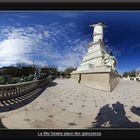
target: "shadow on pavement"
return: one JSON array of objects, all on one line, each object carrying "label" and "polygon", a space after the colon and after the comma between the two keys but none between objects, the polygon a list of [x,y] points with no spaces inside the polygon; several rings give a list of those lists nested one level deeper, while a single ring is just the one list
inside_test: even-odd
[{"label": "shadow on pavement", "polygon": [[5,126],[2,122],[1,117],[0,119],[0,128],[8,128],[6,127]]},{"label": "shadow on pavement", "polygon": [[57,83],[55,82],[51,82],[47,84],[46,87],[47,88],[48,87],[52,87],[57,85]]},{"label": "shadow on pavement", "polygon": [[139,116],[140,116],[140,107],[138,107],[132,106],[131,111],[135,114]]},{"label": "shadow on pavement", "polygon": [[[48,88],[54,86],[58,85],[57,84],[56,82],[51,82],[49,83],[45,86],[39,88],[37,92],[27,99],[26,99],[22,101],[18,100],[20,101],[16,100],[16,103],[14,103],[14,100],[12,104],[6,101],[7,105],[1,106],[0,109],[0,114],[2,112],[11,111],[17,109],[26,105],[30,103],[36,99],[38,97]],[[35,92],[34,90],[33,94]]]},{"label": "shadow on pavement", "polygon": [[113,106],[111,107],[110,108],[108,104],[104,106],[101,108],[100,109],[98,114],[95,119],[96,119],[96,122],[92,122],[92,127],[90,128],[99,128],[97,127],[102,128],[106,127],[117,128],[140,128],[140,123],[136,122],[132,122],[128,119],[126,115],[125,115],[126,113],[124,109],[124,105],[119,102],[116,103],[111,105]]}]

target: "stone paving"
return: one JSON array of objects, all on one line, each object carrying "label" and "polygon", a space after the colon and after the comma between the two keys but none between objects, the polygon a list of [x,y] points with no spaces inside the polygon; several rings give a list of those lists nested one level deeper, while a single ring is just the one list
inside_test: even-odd
[{"label": "stone paving", "polygon": [[133,81],[121,80],[116,88],[111,92],[109,92],[98,90],[84,86],[75,82],[70,79],[57,79],[48,87],[47,87],[43,93],[31,102],[22,107],[9,111],[0,113],[1,123],[0,125],[2,129],[5,127],[11,129],[36,129],[45,128],[50,129],[48,128],[56,129],[54,128],[67,129],[83,128],[85,129],[99,127],[140,127],[140,82]]}]

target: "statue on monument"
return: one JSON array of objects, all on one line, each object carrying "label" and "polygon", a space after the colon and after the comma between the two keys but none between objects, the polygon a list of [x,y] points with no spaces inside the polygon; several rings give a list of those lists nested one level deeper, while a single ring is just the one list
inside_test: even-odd
[{"label": "statue on monument", "polygon": [[106,52],[103,57],[103,63],[107,66],[112,68],[112,70],[116,70],[116,66],[117,60],[115,57],[115,56],[107,54]]}]

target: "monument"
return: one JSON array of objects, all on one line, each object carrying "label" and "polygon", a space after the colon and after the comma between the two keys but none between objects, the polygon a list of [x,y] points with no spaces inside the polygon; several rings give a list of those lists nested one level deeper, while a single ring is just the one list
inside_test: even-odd
[{"label": "monument", "polygon": [[93,41],[88,46],[88,51],[86,55],[83,59],[80,65],[76,70],[71,73],[71,78],[77,81],[77,82],[87,86],[90,87],[98,89],[107,91],[111,91],[115,88],[119,81],[118,71],[117,73],[116,68],[117,61],[115,57],[113,54],[108,52],[107,48],[104,43],[103,38],[103,28],[106,28],[107,26],[100,22],[99,23],[91,25],[89,26],[92,27],[94,29],[93,32]]}]

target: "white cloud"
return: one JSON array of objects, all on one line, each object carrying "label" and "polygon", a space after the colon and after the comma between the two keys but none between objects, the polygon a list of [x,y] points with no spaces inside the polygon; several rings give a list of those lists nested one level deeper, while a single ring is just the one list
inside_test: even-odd
[{"label": "white cloud", "polygon": [[23,62],[27,62],[28,58],[26,57],[28,57],[27,52],[28,54],[32,51],[30,47],[27,47],[27,46],[30,42],[27,40],[25,41],[21,39],[8,39],[4,40],[4,41],[0,43],[0,59],[3,64],[7,64],[5,63],[10,64],[10,63],[12,64],[16,63],[18,60],[22,60]]},{"label": "white cloud", "polygon": [[136,71],[139,71],[140,73],[140,67],[138,67],[137,66]]},{"label": "white cloud", "polygon": [[87,50],[86,46],[88,42],[88,40],[86,37],[84,38],[78,33],[76,25],[73,23],[68,23],[64,25],[62,25],[58,22],[52,24],[44,26],[42,25],[36,25],[32,27],[0,27],[0,38],[2,35],[4,39],[1,39],[0,44],[0,66],[5,66],[13,64],[16,64],[18,60],[19,61],[24,62],[22,63],[32,64],[34,60],[37,65],[45,66],[46,65],[56,65],[60,70],[64,70],[66,68],[71,66],[76,67],[79,65],[83,57]]},{"label": "white cloud", "polygon": [[48,31],[44,31],[44,34],[45,38],[50,37],[50,32]]},{"label": "white cloud", "polygon": [[121,54],[123,51],[122,49],[121,51],[115,48],[116,47],[108,46],[110,47],[106,46],[109,48],[107,48],[109,52],[111,52],[117,57],[121,56]]},{"label": "white cloud", "polygon": [[29,16],[25,15],[21,14],[22,15],[17,14],[19,15],[15,14],[11,14],[14,16],[18,18],[25,19],[31,18],[31,16],[27,15]]},{"label": "white cloud", "polygon": [[[52,60],[53,60],[56,65],[57,65],[59,70],[63,70],[68,67],[77,67],[80,63],[83,57],[87,51],[87,45],[89,41],[85,35],[85,37],[83,40],[81,33],[79,37],[79,35],[78,31],[75,29],[77,28],[75,24],[71,23],[69,23],[64,26],[60,26],[60,24],[55,24],[51,33],[50,32],[50,37],[52,38],[48,38],[51,40],[50,43],[46,43],[46,46],[48,47],[45,47],[43,52],[42,53],[44,57],[45,55],[47,59],[48,57]],[[63,48],[60,48],[62,50],[59,50],[59,46],[61,46],[61,44],[63,44]],[[59,27],[59,31],[58,29]]]},{"label": "white cloud", "polygon": [[86,54],[87,50],[86,46],[88,42],[89,41],[82,41],[78,43],[77,42],[76,46],[72,46],[74,47],[70,49],[66,52],[65,52],[63,56],[61,57],[60,58],[57,62],[61,67],[61,70],[63,70],[68,67],[72,67],[71,66],[76,68],[79,64],[80,66],[80,64],[82,60],[84,55]]},{"label": "white cloud", "polygon": [[28,64],[32,63],[32,54],[34,49],[32,48],[42,39],[40,35],[41,34],[38,34],[34,33],[34,29],[32,27],[22,28],[17,28],[11,27],[13,28],[7,27],[5,27],[3,31],[2,29],[2,33],[5,33],[6,38],[0,42],[0,65],[4,66],[5,65],[15,64],[17,61],[21,61]]},{"label": "white cloud", "polygon": [[68,12],[70,13],[64,12],[60,13],[58,13],[58,15],[64,18],[75,18],[79,16],[79,13],[73,12]]}]

